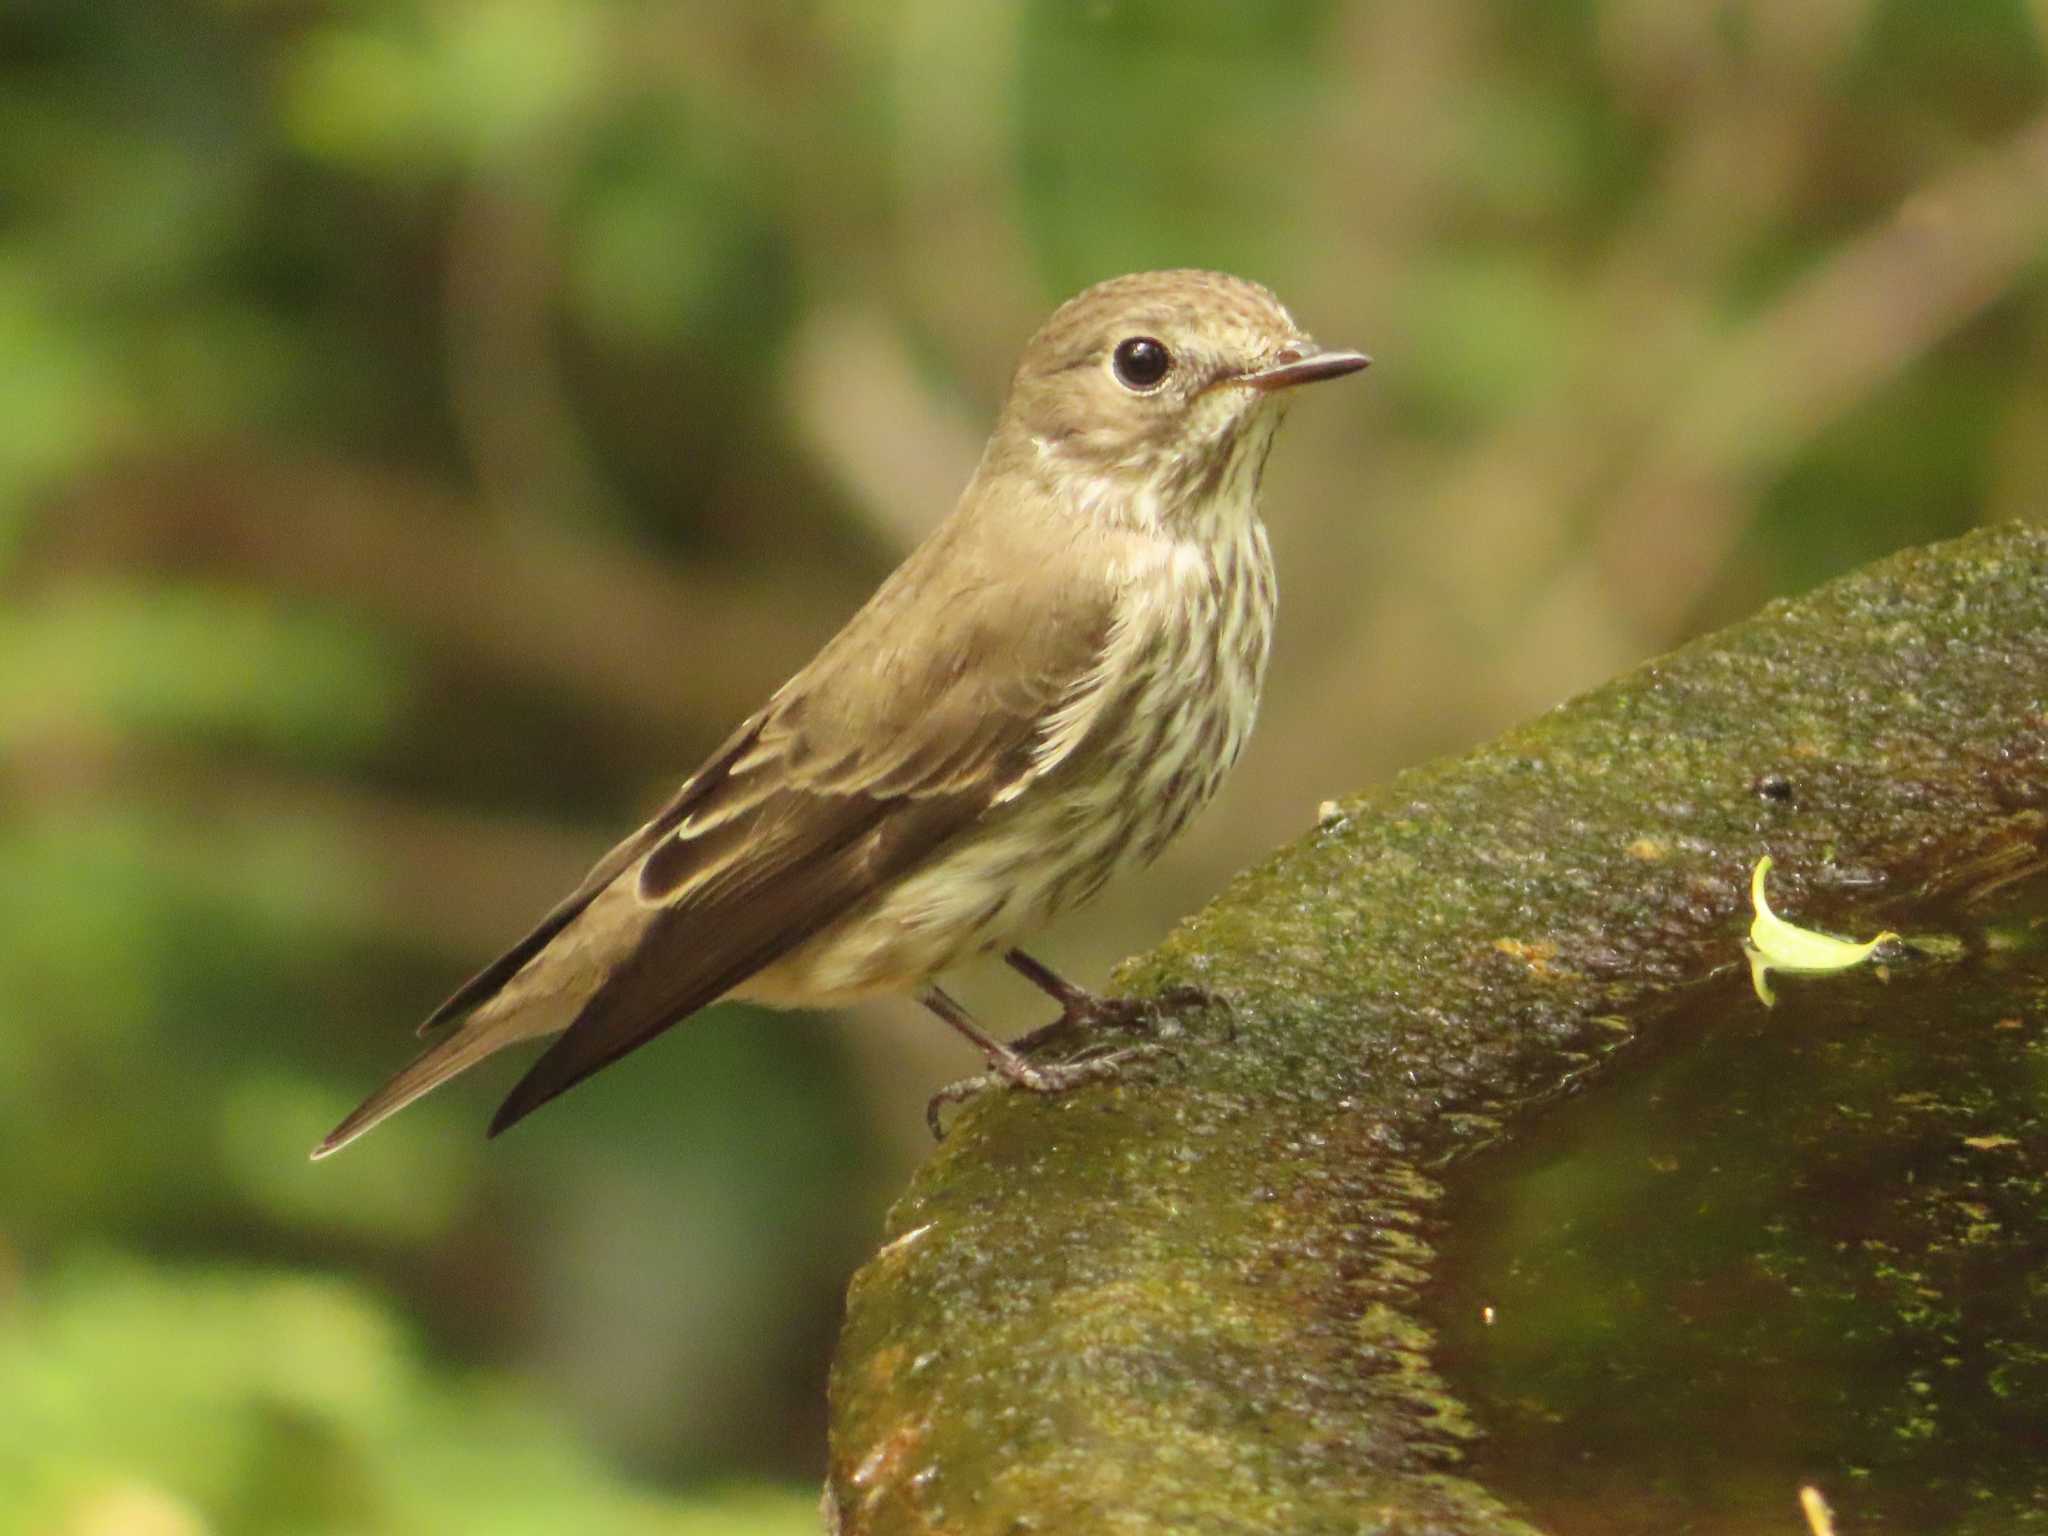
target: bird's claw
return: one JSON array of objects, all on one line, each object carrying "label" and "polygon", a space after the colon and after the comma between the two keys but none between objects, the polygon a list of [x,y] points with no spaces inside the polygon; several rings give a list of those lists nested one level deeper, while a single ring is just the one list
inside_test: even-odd
[{"label": "bird's claw", "polygon": [[1181,1032],[1174,1014],[1209,1007],[1218,1003],[1216,996],[1199,987],[1183,985],[1170,988],[1154,997],[1102,996],[1077,990],[1065,1000],[1062,1013],[1052,1021],[1009,1042],[1010,1050],[1024,1056],[1072,1030],[1084,1032],[1105,1029],[1171,1040]]},{"label": "bird's claw", "polygon": [[1106,1053],[1065,1062],[1036,1064],[1014,1058],[1008,1062],[992,1057],[990,1070],[945,1085],[933,1094],[927,1106],[927,1123],[935,1140],[943,1140],[946,1132],[941,1114],[946,1106],[966,1101],[987,1089],[1008,1087],[1048,1096],[1060,1094],[1086,1083],[1118,1076],[1127,1063],[1164,1054],[1165,1047],[1155,1043],[1141,1043]]}]

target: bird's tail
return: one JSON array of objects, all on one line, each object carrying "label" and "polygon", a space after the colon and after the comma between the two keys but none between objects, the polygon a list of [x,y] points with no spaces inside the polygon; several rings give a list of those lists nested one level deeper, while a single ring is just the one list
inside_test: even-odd
[{"label": "bird's tail", "polygon": [[452,1034],[430,1047],[376,1090],[312,1150],[311,1157],[316,1161],[333,1154],[412,1102],[519,1037],[486,1027],[478,1020],[472,1020]]},{"label": "bird's tail", "polygon": [[428,1021],[428,1028],[467,1012],[454,1031],[423,1052],[365,1100],[311,1152],[315,1160],[329,1156],[425,1094],[506,1046],[561,1032],[569,1026],[592,995],[606,984],[609,975],[592,956],[601,943],[607,953],[631,954],[657,910],[640,902],[633,881],[602,889],[564,922],[537,930],[537,949],[517,948],[462,989]]}]

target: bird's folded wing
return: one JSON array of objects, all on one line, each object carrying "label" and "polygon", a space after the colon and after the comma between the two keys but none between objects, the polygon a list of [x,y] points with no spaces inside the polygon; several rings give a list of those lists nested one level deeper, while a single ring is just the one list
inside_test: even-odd
[{"label": "bird's folded wing", "polygon": [[699,802],[716,794],[731,763],[752,746],[766,718],[765,710],[740,727],[649,821],[606,853],[571,894],[554,907],[525,936],[459,987],[417,1026],[422,1037],[479,1007],[497,993],[518,971],[591,904],[597,894],[660,842]]},{"label": "bird's folded wing", "polygon": [[979,812],[966,798],[930,799],[908,804],[848,795],[798,806],[779,796],[729,826],[752,843],[654,916],[565,1030],[512,1090],[492,1120],[493,1135],[727,992],[853,908],[885,882],[893,869],[913,867]]},{"label": "bird's folded wing", "polygon": [[523,944],[453,999],[479,1003],[563,928],[612,880],[634,880],[640,902],[660,909],[564,1032],[512,1091],[491,1124],[495,1133],[726,992],[921,865],[1047,765],[1038,750],[1048,718],[1082,690],[1097,687],[1116,605],[1106,584],[1087,603],[1071,598],[1064,625],[1019,626],[1009,606],[961,599],[924,625],[917,645],[891,644],[892,580],[824,652],[714,757],[658,816],[601,862],[588,883]]}]

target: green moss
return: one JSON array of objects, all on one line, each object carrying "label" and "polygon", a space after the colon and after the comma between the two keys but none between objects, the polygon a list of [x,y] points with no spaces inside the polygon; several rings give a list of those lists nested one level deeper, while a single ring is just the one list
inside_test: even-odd
[{"label": "green moss", "polygon": [[1746,875],[1764,851],[1775,856],[1787,909],[1840,932],[1897,920],[1901,897],[1943,891],[2040,856],[2048,762],[2048,533],[2011,528],[1900,556],[1643,667],[1468,756],[1408,772],[1237,879],[1220,899],[1119,975],[1138,994],[1196,985],[1211,1003],[1183,1015],[1168,1058],[1054,1102],[996,1095],[972,1105],[890,1217],[889,1242],[855,1281],[834,1380],[832,1486],[843,1529],[863,1531],[1523,1531],[1493,1496],[1454,1475],[1470,1422],[1432,1370],[1433,1337],[1412,1306],[1433,1262],[1434,1168],[1527,1122],[1513,1117],[1657,1037],[1689,991],[1728,965],[1748,919]]}]

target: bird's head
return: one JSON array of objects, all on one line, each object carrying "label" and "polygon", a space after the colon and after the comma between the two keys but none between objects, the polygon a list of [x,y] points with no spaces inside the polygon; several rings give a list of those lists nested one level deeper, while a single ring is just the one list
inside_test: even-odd
[{"label": "bird's head", "polygon": [[1362,353],[1324,348],[1307,335],[1265,287],[1222,273],[1180,270],[1122,276],[1087,289],[1059,308],[1025,348],[997,434],[1014,462],[1023,457],[1073,500],[1139,521],[1173,525],[1222,497],[1248,505],[1282,404],[1294,386],[1353,372],[1370,362]]}]

